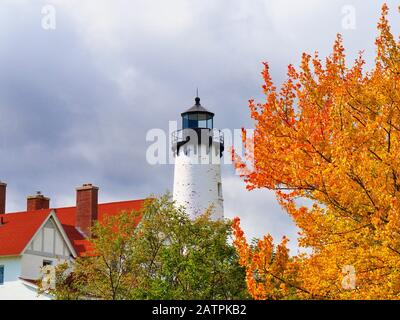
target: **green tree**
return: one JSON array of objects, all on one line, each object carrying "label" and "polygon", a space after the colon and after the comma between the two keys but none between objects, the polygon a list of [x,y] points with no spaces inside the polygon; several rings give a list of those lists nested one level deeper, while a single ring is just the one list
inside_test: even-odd
[{"label": "green tree", "polygon": [[87,256],[76,259],[72,270],[64,265],[58,266],[56,272],[58,281],[55,289],[49,291],[58,299],[85,299],[89,298],[104,299],[238,299],[247,298],[244,270],[239,266],[236,251],[230,243],[232,222],[228,221],[211,221],[208,212],[191,221],[183,209],[177,209],[167,194],[159,198],[148,199],[140,212],[124,212],[95,225],[92,230],[93,237],[91,240],[92,250]]}]

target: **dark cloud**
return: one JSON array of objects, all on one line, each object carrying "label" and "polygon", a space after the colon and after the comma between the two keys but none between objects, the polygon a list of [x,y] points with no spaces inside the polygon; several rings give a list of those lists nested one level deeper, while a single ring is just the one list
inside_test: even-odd
[{"label": "dark cloud", "polygon": [[[314,0],[256,1],[129,1],[125,0],[115,1],[11,1],[3,0],[0,9],[0,179],[9,182],[8,210],[24,210],[25,196],[39,189],[51,197],[54,205],[69,205],[74,203],[74,187],[87,181],[101,186],[101,201],[141,198],[151,193],[159,194],[172,187],[173,165],[150,166],[146,161],[146,132],[153,128],[168,129],[168,120],[178,120],[181,111],[193,104],[195,88],[199,86],[203,104],[216,113],[216,125],[221,128],[251,127],[247,104],[249,98],[262,99],[260,70],[262,61],[270,61],[273,79],[278,85],[285,78],[286,66],[290,63],[298,64],[301,52],[319,50],[322,56],[329,53],[336,33],[343,32],[350,59],[361,49],[366,49],[367,57],[371,62],[374,53],[373,42],[381,1],[318,1]],[[226,216],[242,216],[247,233],[254,237],[270,231],[276,239],[285,234],[296,237],[296,229],[288,217],[280,210],[271,194],[267,191],[247,192],[229,167],[224,167]],[[57,30],[47,31],[41,28],[41,7],[46,4],[54,4],[57,15]],[[357,29],[345,31],[341,26],[343,5],[355,6]],[[397,3],[389,1],[394,12]]]}]

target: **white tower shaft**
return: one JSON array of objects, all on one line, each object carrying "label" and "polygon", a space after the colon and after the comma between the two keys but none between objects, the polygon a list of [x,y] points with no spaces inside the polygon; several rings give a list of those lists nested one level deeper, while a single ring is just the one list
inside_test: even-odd
[{"label": "white tower shaft", "polygon": [[194,218],[204,213],[208,210],[211,210],[211,218],[214,220],[223,219],[223,197],[222,192],[220,147],[218,143],[213,142],[208,146],[208,141],[198,144],[189,142],[179,148],[179,152],[176,153],[174,177],[173,198],[178,206],[183,206],[190,217]]}]

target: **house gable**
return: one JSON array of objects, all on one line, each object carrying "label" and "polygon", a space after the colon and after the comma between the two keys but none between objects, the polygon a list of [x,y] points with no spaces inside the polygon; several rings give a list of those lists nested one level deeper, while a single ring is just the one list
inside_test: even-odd
[{"label": "house gable", "polygon": [[46,257],[58,259],[68,259],[77,256],[75,251],[72,245],[53,210],[49,215],[42,225],[37,231],[25,248],[22,253],[32,255],[37,255],[42,257]]}]

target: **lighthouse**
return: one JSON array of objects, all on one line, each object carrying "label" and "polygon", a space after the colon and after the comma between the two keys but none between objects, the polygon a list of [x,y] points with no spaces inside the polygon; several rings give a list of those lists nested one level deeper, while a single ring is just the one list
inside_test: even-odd
[{"label": "lighthouse", "polygon": [[223,155],[224,147],[224,137],[222,131],[213,128],[214,114],[201,105],[198,95],[195,99],[195,103],[192,107],[181,113],[182,121],[182,128],[172,134],[172,149],[175,159],[173,197],[176,205],[184,207],[188,215],[193,219],[211,209],[211,219],[218,220],[224,218],[223,207],[223,199],[221,175],[221,159]]}]

